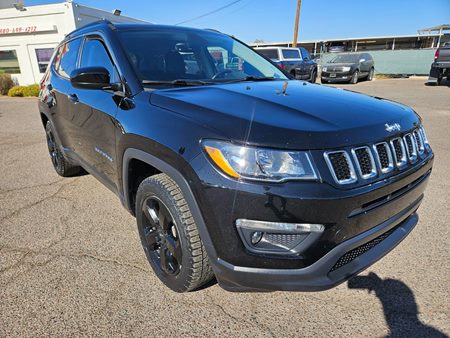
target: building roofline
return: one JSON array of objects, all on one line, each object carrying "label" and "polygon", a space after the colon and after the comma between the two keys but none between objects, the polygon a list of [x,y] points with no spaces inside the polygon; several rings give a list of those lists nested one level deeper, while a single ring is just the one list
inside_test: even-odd
[{"label": "building roofline", "polygon": [[[346,38],[322,39],[311,40],[297,41],[298,44],[319,43],[327,42],[348,41],[359,41],[372,40],[391,39],[414,38],[440,37],[439,33],[434,34],[429,34],[425,35],[421,34],[406,35],[386,36],[372,36],[368,37]],[[255,43],[255,42],[250,43],[250,45],[256,45],[261,46],[265,45],[286,44],[290,44],[293,42],[290,40],[288,41],[264,42]]]}]

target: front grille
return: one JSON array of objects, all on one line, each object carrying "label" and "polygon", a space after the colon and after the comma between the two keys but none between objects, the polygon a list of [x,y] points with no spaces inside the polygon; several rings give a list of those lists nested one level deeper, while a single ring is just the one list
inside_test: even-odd
[{"label": "front grille", "polygon": [[335,264],[330,271],[331,272],[336,270],[351,262],[361,255],[373,248],[384,240],[395,231],[396,228],[394,228],[368,242],[360,246],[349,251],[345,254],[339,258],[339,259]]},{"label": "front grille", "polygon": [[351,183],[356,181],[356,177],[353,166],[347,152],[343,151],[338,151],[334,152],[328,152],[324,154],[328,165],[332,173],[334,178],[338,183],[342,184]]},{"label": "front grille", "polygon": [[[359,177],[365,180],[375,177],[379,174],[386,174],[394,170],[394,168],[403,169],[409,162],[413,163],[426,152],[430,152],[431,150],[423,130],[419,128],[403,136],[386,141],[367,146],[356,147],[349,150],[328,151],[324,153],[324,157],[334,179],[339,184],[347,184],[356,182]],[[352,153],[353,161],[349,154]],[[358,168],[356,173],[354,168]]]},{"label": "front grille", "polygon": [[365,179],[375,176],[377,172],[376,171],[374,160],[369,147],[365,146],[365,147],[356,148],[352,150],[359,172],[362,178]]}]

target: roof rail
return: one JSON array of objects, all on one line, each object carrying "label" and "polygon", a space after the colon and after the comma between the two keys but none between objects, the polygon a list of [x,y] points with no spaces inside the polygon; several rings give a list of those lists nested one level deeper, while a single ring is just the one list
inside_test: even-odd
[{"label": "roof rail", "polygon": [[68,38],[72,36],[78,32],[85,29],[93,26],[102,25],[106,25],[112,29],[116,29],[115,28],[114,24],[109,20],[107,19],[101,19],[87,24],[78,28],[67,34],[66,38]]}]

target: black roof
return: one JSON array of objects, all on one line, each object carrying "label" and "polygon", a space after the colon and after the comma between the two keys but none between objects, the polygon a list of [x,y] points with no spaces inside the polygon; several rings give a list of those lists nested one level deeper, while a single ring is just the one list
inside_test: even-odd
[{"label": "black roof", "polygon": [[99,20],[86,25],[75,30],[70,33],[66,37],[66,39],[72,38],[78,36],[96,29],[103,30],[103,29],[120,30],[147,30],[145,29],[158,30],[169,29],[175,31],[205,31],[205,30],[222,34],[222,33],[216,30],[210,29],[203,29],[195,28],[180,26],[166,25],[139,23],[113,23],[108,20]]}]

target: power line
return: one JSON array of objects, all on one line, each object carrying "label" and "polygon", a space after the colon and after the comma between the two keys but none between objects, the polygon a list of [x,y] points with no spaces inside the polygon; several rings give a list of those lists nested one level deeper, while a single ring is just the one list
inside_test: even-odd
[{"label": "power line", "polygon": [[193,21],[204,17],[218,12],[231,6],[241,1],[242,0],[235,0],[228,4],[210,12],[206,13],[196,17],[184,21],[174,24],[177,25],[178,25]]}]

